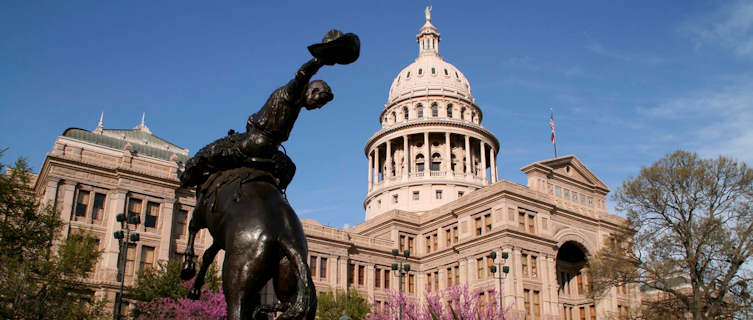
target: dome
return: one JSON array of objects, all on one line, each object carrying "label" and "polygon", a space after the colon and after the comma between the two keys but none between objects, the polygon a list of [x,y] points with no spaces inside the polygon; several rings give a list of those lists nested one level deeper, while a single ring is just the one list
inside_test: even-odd
[{"label": "dome", "polygon": [[440,40],[440,36],[435,26],[431,24],[430,17],[427,13],[427,20],[420,30],[417,39],[419,46],[419,56],[414,62],[403,69],[393,80],[388,97],[388,105],[400,100],[406,99],[418,95],[423,95],[429,92],[452,96],[474,102],[468,80],[455,66],[445,61],[439,54],[438,45]]}]

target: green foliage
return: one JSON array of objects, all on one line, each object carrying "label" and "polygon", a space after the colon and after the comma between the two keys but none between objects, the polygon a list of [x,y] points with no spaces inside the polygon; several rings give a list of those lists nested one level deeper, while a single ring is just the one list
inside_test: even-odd
[{"label": "green foliage", "polygon": [[[95,301],[93,293],[83,282],[99,257],[96,240],[85,234],[70,234],[68,238],[62,240],[56,249],[52,246],[55,236],[63,224],[52,206],[41,206],[32,189],[32,175],[24,159],[19,159],[14,167],[5,174],[0,176],[0,250],[0,318],[7,319],[99,319],[105,317],[104,308],[104,301]],[[0,172],[4,168],[0,163]]]},{"label": "green foliage", "polygon": [[[146,268],[138,271],[136,283],[127,293],[128,297],[143,302],[150,302],[162,298],[167,298],[178,299],[186,297],[190,286],[193,282],[184,282],[180,277],[181,262],[177,260],[170,260],[166,262],[160,262],[156,268]],[[209,268],[205,276],[205,287],[215,293],[219,291],[221,286],[221,280],[218,269],[214,262]],[[134,318],[145,312],[137,306],[133,311]]]},{"label": "green foliage", "polygon": [[650,166],[642,168],[639,176],[627,179],[614,195],[618,210],[626,213],[629,224],[625,232],[615,235],[609,245],[591,259],[591,269],[595,292],[606,292],[610,287],[623,283],[635,283],[645,288],[657,290],[666,298],[654,299],[644,297],[643,304],[648,310],[644,315],[661,317],[665,315],[689,314],[694,319],[713,319],[731,316],[752,304],[753,274],[751,267],[753,252],[753,168],[729,158],[701,159],[694,153],[677,151],[666,156]]},{"label": "green foliage", "polygon": [[320,292],[317,299],[317,319],[324,320],[338,320],[343,315],[343,311],[354,320],[359,320],[364,319],[366,315],[370,312],[371,304],[355,290],[351,289],[346,292],[341,290],[333,292]]}]

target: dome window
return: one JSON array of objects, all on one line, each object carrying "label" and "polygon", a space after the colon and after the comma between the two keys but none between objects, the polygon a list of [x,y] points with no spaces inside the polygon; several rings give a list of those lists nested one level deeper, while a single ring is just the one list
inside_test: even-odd
[{"label": "dome window", "polygon": [[447,116],[448,118],[452,118],[453,117],[452,110],[453,107],[452,104],[448,104],[447,109]]},{"label": "dome window", "polygon": [[436,71],[434,67],[432,67],[431,70],[432,74],[436,74]]},{"label": "dome window", "polygon": [[441,157],[439,153],[436,153],[432,155],[432,159],[430,169],[432,171],[440,171],[441,161]]},{"label": "dome window", "polygon": [[431,107],[432,117],[438,117],[438,105],[435,103],[433,103]]},{"label": "dome window", "polygon": [[416,168],[418,172],[423,172],[424,170],[424,157],[422,154],[418,154],[415,161],[416,163]]},{"label": "dome window", "polygon": [[422,75],[422,70],[420,67],[418,70],[418,75]]},{"label": "dome window", "polygon": [[417,117],[419,118],[423,118],[423,107],[420,103],[417,108]]},{"label": "dome window", "polygon": [[403,107],[403,115],[405,120],[408,120],[409,118],[409,111],[407,107]]},{"label": "dome window", "polygon": [[407,78],[411,77],[410,76],[410,71],[408,71],[406,77]]},{"label": "dome window", "polygon": [[448,70],[446,69],[444,69],[444,73],[446,76],[449,75],[448,72]]},{"label": "dome window", "polygon": [[456,76],[459,80],[459,75],[456,71],[455,74]]}]

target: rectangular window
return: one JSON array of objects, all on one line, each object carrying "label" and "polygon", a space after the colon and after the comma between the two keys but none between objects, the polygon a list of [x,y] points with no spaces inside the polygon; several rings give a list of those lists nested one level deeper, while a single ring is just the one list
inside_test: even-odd
[{"label": "rectangular window", "polygon": [[522,272],[524,276],[528,276],[529,275],[528,262],[528,255],[526,254],[522,254],[521,256]]},{"label": "rectangular window", "polygon": [[176,231],[175,229],[176,238],[181,239],[185,238],[186,232],[186,225],[188,212],[189,211],[180,209],[178,213],[176,219]]},{"label": "rectangular window", "polygon": [[455,226],[452,231],[453,233],[453,243],[458,243],[459,238],[458,233],[458,228],[459,227]]},{"label": "rectangular window", "polygon": [[105,205],[106,195],[101,193],[95,193],[95,194],[92,211],[92,220],[97,221],[101,221],[104,217],[104,211]]},{"label": "rectangular window", "polygon": [[452,244],[452,242],[451,229],[449,228],[445,230],[446,247],[449,248]]},{"label": "rectangular window", "polygon": [[363,286],[365,282],[365,266],[359,265],[358,268],[358,282],[359,286]]},{"label": "rectangular window", "polygon": [[389,289],[390,287],[390,283],[389,270],[383,270],[384,274],[384,287],[385,289]]},{"label": "rectangular window", "polygon": [[432,252],[431,251],[431,236],[426,236],[425,242],[426,250],[425,252],[428,253]]},{"label": "rectangular window", "polygon": [[148,202],[147,205],[147,212],[144,221],[144,226],[147,228],[156,228],[159,214],[159,204],[154,202]]},{"label": "rectangular window", "polygon": [[482,224],[481,217],[477,217],[474,222],[475,224],[475,235],[478,236],[482,234]]},{"label": "rectangular window", "polygon": [[561,196],[561,189],[560,187],[556,187],[556,194],[557,196]]},{"label": "rectangular window", "polygon": [[538,317],[541,313],[540,308],[540,295],[539,291],[535,290],[533,292],[533,310],[534,316]]},{"label": "rectangular window", "polygon": [[310,271],[312,277],[316,277],[317,273],[317,257],[311,254],[309,263]]},{"label": "rectangular window", "polygon": [[525,231],[526,229],[525,223],[526,215],[525,213],[521,212],[519,214],[519,230],[521,231]]},{"label": "rectangular window", "polygon": [[528,230],[530,233],[534,233],[535,231],[535,223],[534,216],[532,215],[528,215]]},{"label": "rectangular window", "polygon": [[327,258],[322,257],[322,258],[318,259],[320,260],[320,275],[319,273],[320,278],[325,279],[326,279],[327,275]]},{"label": "rectangular window", "polygon": [[595,307],[594,305],[590,305],[589,307],[590,319],[592,320],[596,320],[596,314]]},{"label": "rectangular window", "polygon": [[414,293],[415,291],[415,278],[413,274],[412,274],[410,275],[409,276],[409,293]]},{"label": "rectangular window", "polygon": [[492,223],[491,214],[487,214],[484,216],[485,228],[486,232],[491,232],[492,228]]},{"label": "rectangular window", "polygon": [[[442,190],[436,190],[435,195],[437,200],[438,199],[442,199]],[[439,170],[438,167],[437,170]]]},{"label": "rectangular window", "polygon": [[154,247],[144,246],[142,246],[141,254],[140,267],[140,271],[153,266],[154,260]]},{"label": "rectangular window", "polygon": [[347,269],[347,278],[348,284],[354,284],[355,274],[354,275],[355,265],[351,263],[349,263]]},{"label": "rectangular window", "polygon": [[126,278],[133,276],[134,272],[135,257],[136,253],[136,248],[134,247],[129,246],[126,250],[126,255],[125,272]]},{"label": "rectangular window", "polygon": [[588,197],[588,206],[593,206],[593,199],[592,197]]},{"label": "rectangular window", "polygon": [[406,236],[404,235],[400,235],[399,238],[399,242],[400,252],[404,252],[404,251],[406,248]]},{"label": "rectangular window", "polygon": [[438,235],[439,234],[435,233],[432,235],[433,241],[433,249],[434,251],[438,250]]},{"label": "rectangular window", "polygon": [[410,252],[414,252],[414,237],[408,237],[408,249]]},{"label": "rectangular window", "polygon": [[564,194],[564,198],[568,200],[569,200],[570,196],[570,191],[567,189],[565,189]]},{"label": "rectangular window", "polygon": [[452,268],[447,268],[446,271],[447,272],[446,279],[446,284],[448,287],[453,285]]},{"label": "rectangular window", "polygon": [[492,278],[491,267],[492,266],[494,265],[494,260],[490,257],[492,256],[487,256],[486,263],[487,261],[486,268],[487,272],[487,276],[490,278]]},{"label": "rectangular window", "polygon": [[375,288],[380,288],[381,286],[381,274],[382,270],[378,268],[376,268],[375,271]]},{"label": "rectangular window", "polygon": [[462,191],[458,191],[458,198],[461,198],[464,194],[464,192]]},{"label": "rectangular window", "polygon": [[460,283],[460,277],[459,266],[454,266],[453,268],[455,280],[454,283],[455,285],[459,285]]},{"label": "rectangular window", "polygon": [[484,279],[485,272],[484,271],[484,263],[483,258],[477,258],[477,279],[480,280]]},{"label": "rectangular window", "polygon": [[89,198],[90,192],[85,190],[79,190],[78,193],[78,197],[77,199],[75,212],[76,220],[79,220],[78,217],[85,217],[86,215],[87,210],[89,202]]},{"label": "rectangular window", "polygon": [[585,307],[580,307],[579,310],[580,316],[580,320],[586,320]]},{"label": "rectangular window", "polygon": [[580,198],[582,206],[583,205],[585,205],[586,201],[586,197],[581,194]]},{"label": "rectangular window", "polygon": [[524,306],[526,315],[531,315],[531,303],[530,290],[528,289],[524,289]]},{"label": "rectangular window", "polygon": [[142,203],[142,200],[133,198],[130,198],[128,204],[128,211],[129,217],[133,215],[141,216]]},{"label": "rectangular window", "polygon": [[578,292],[577,292],[579,295],[584,293],[583,281],[583,277],[581,273],[579,272],[576,277],[577,279],[577,288]]},{"label": "rectangular window", "polygon": [[428,273],[426,274],[427,280],[427,286],[429,291],[431,291],[436,288],[432,288],[433,281],[432,280],[432,273]]},{"label": "rectangular window", "polygon": [[578,194],[577,192],[573,192],[573,199],[572,197],[573,201],[577,202],[578,200]]},{"label": "rectangular window", "polygon": [[[419,191],[413,191],[412,196],[413,194],[413,200],[419,200],[420,198],[419,194],[420,195]],[[423,170],[418,170],[421,171]]]},{"label": "rectangular window", "polygon": [[537,256],[531,256],[531,263],[530,261],[531,269],[531,276],[535,278],[537,277]]}]

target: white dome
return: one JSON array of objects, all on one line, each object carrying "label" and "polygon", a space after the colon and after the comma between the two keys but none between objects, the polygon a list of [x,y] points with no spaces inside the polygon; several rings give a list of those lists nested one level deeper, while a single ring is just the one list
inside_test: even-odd
[{"label": "white dome", "polygon": [[466,77],[453,65],[445,61],[439,55],[422,55],[417,58],[415,62],[404,68],[393,81],[389,93],[388,104],[400,99],[410,98],[414,95],[424,94],[428,91],[436,92],[438,90],[447,95],[451,95],[473,101],[470,85]]},{"label": "white dome", "polygon": [[447,62],[440,56],[438,47],[441,37],[436,27],[431,24],[430,16],[427,12],[427,20],[416,37],[419,45],[419,56],[414,62],[402,70],[393,81],[389,92],[388,105],[400,100],[406,99],[418,95],[424,95],[428,93],[453,96],[473,102],[470,85],[466,77],[453,65]]}]

